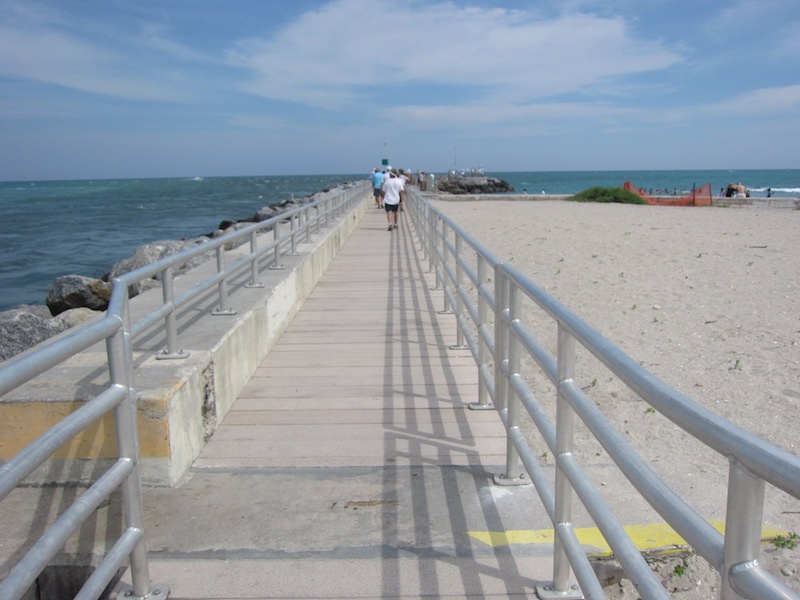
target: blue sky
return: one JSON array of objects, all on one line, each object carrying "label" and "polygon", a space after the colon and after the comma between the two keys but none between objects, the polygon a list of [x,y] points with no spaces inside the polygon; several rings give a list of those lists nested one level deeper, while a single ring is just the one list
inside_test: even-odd
[{"label": "blue sky", "polygon": [[431,171],[480,166],[490,171],[781,168],[800,168],[800,4],[795,0],[508,0],[393,1],[377,0],[0,0],[0,180],[239,175],[361,173],[379,165],[384,153],[394,166]]}]

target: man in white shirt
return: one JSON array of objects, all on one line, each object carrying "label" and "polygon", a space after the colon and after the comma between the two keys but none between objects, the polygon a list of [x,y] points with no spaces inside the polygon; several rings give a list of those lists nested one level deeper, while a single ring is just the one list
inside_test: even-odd
[{"label": "man in white shirt", "polygon": [[387,217],[389,232],[398,227],[398,210],[404,199],[405,193],[405,180],[397,176],[394,171],[389,171],[389,178],[384,181],[381,193]]}]

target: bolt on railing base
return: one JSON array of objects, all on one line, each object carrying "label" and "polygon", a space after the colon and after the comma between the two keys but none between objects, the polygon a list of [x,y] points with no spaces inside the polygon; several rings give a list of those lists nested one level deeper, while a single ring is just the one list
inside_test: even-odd
[{"label": "bolt on railing base", "polygon": [[279,264],[281,265],[272,265],[268,267],[271,270],[284,270],[286,269],[285,265]]},{"label": "bolt on railing base", "polygon": [[468,408],[471,410],[479,410],[477,411],[486,410],[493,410],[496,408],[494,404],[490,402],[491,403],[485,403],[473,402],[468,404]]},{"label": "bolt on railing base", "polygon": [[469,349],[469,345],[465,344],[457,344],[453,345],[449,345],[448,348],[452,350],[460,350]]},{"label": "bolt on railing base", "polygon": [[172,353],[165,351],[156,355],[156,360],[173,360],[184,359],[189,357],[190,353],[180,350],[180,351]]},{"label": "bolt on railing base", "polygon": [[451,310],[440,310],[435,312],[437,313],[435,314],[448,315],[453,314],[455,313]]},{"label": "bolt on railing base", "polygon": [[499,486],[521,486],[530,485],[531,483],[530,479],[523,473],[516,477],[512,478],[504,474],[493,474],[493,482]]},{"label": "bolt on railing base", "polygon": [[165,600],[169,597],[170,588],[166,585],[161,585],[157,586],[153,586],[149,594],[145,596],[137,596],[132,587],[124,587],[119,591],[118,598],[126,600]]},{"label": "bolt on railing base", "polygon": [[211,313],[211,315],[216,316],[225,316],[236,315],[237,311],[233,309],[227,309],[223,310],[219,308],[215,308]]},{"label": "bolt on railing base", "polygon": [[560,599],[558,600],[584,600],[584,596],[578,583],[572,583],[567,591],[559,591],[555,590],[552,584],[537,585],[536,590],[536,596],[542,600]]},{"label": "bolt on railing base", "polygon": [[244,287],[247,288],[264,288],[265,284],[261,282],[247,282]]}]

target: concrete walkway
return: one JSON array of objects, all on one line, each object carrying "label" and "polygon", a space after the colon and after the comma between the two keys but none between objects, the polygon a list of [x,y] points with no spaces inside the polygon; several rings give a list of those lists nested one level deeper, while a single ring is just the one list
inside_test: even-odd
[{"label": "concrete walkway", "polygon": [[477,372],[469,351],[448,349],[456,340],[454,316],[437,314],[444,304],[405,218],[397,230],[387,232],[385,212],[371,207],[306,303],[252,379],[193,466],[190,479],[177,488],[148,488],[144,493],[152,582],[170,586],[170,598],[333,598],[532,597],[536,585],[552,577],[548,546],[493,547],[478,540],[484,531],[547,528],[549,524],[532,487],[500,488],[491,483],[492,474],[503,472],[505,445],[503,427],[495,411],[472,411],[466,406],[477,399]]}]

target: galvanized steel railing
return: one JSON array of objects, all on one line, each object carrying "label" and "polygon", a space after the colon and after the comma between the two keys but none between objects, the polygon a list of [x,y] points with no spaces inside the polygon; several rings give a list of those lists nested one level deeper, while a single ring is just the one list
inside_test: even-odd
[{"label": "galvanized steel railing", "polygon": [[[257,286],[259,270],[264,267],[281,268],[281,257],[296,253],[296,245],[354,208],[368,197],[369,183],[364,181],[334,191],[318,200],[288,211],[264,221],[243,226],[238,230],[121,276],[113,281],[111,300],[104,318],[81,327],[68,335],[0,365],[0,397],[96,344],[105,340],[108,360],[109,386],[0,467],[0,502],[56,451],[81,431],[113,410],[119,455],[115,463],[102,475],[57,519],[25,554],[0,584],[0,600],[16,600],[22,597],[70,537],[115,490],[121,491],[124,531],[99,564],[76,597],[81,600],[98,598],[121,567],[130,564],[133,587],[124,595],[133,598],[166,598],[170,590],[164,586],[153,586],[150,581],[144,530],[136,419],[135,377],[132,358],[132,341],[143,333],[159,325],[165,330],[166,346],[158,358],[181,358],[188,355],[179,350],[177,311],[216,285],[219,301],[215,313],[232,314],[228,301],[228,283],[239,273],[249,269],[251,276],[250,285]],[[135,322],[131,322],[128,291],[130,286],[153,277],[161,278],[164,302],[161,307]],[[189,261],[206,253],[215,253],[217,260],[217,271],[213,276],[176,295],[174,272]],[[231,265],[225,265],[225,249],[249,241],[251,251]],[[272,239],[259,249],[257,236],[272,229]]]},{"label": "galvanized steel railing", "polygon": [[[752,600],[800,599],[798,593],[788,588],[758,565],[765,487],[767,483],[800,499],[800,459],[705,409],[655,377],[519,271],[497,258],[412,188],[407,206],[438,288],[443,287],[445,310],[454,312],[459,323],[455,347],[469,347],[479,370],[479,398],[471,408],[496,408],[507,430],[507,460],[504,473],[495,479],[499,484],[513,484],[530,477],[552,522],[555,534],[553,582],[536,590],[541,598],[604,598],[604,592],[571,523],[574,497],[581,502],[643,598],[650,600],[670,597],[597,489],[591,483],[573,451],[575,417],[579,417],[639,493],[691,547],[721,573],[721,600],[747,599]],[[576,380],[576,356],[578,348],[585,349],[648,405],[730,461],[724,534],[719,532],[677,494],[648,465],[613,426]],[[522,307],[523,298],[543,312],[555,330],[555,357],[542,341],[542,328],[532,331],[529,316]],[[530,377],[543,376],[556,388],[555,424],[529,386]],[[547,479],[541,463],[526,440],[526,432],[544,442],[556,461],[554,483]],[[523,408],[538,431],[521,430]],[[580,587],[571,582],[572,572]]]}]

